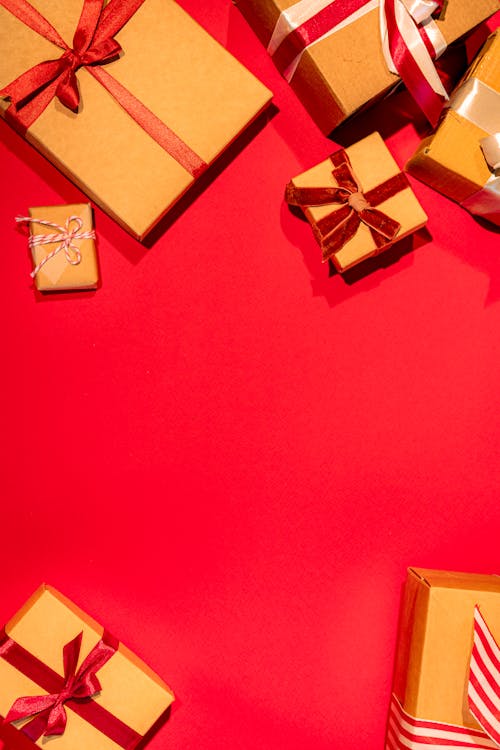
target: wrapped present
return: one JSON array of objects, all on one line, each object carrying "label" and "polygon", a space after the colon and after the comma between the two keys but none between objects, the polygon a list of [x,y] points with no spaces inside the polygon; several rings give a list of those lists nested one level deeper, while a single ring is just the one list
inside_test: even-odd
[{"label": "wrapped present", "polygon": [[101,0],[66,0],[60,4],[43,0],[0,0],[0,27],[3,31],[0,71],[0,112],[20,133],[129,232],[142,239],[189,187],[270,101],[270,92],[172,0]]},{"label": "wrapped present", "polygon": [[491,35],[471,66],[462,82],[453,93],[450,103],[435,134],[423,140],[419,148],[406,166],[407,171],[438,191],[458,202],[472,213],[483,217],[500,226],[500,139],[500,30]]},{"label": "wrapped present", "polygon": [[327,134],[349,116],[388,92],[400,77],[434,126],[447,96],[433,62],[452,43],[500,8],[499,0],[448,0],[444,3],[440,0],[323,0],[233,0],[250,22],[278,66],[321,129]]},{"label": "wrapped present", "polygon": [[285,199],[289,204],[300,207],[311,225],[315,236],[321,247],[323,261],[331,260],[338,271],[343,272],[367,258],[377,254],[391,246],[395,241],[413,233],[425,225],[427,218],[411,188],[406,177],[400,170],[378,132],[372,134],[347,148],[333,153],[330,158],[292,179],[286,188]]},{"label": "wrapped present", "polygon": [[478,575],[409,568],[403,600],[386,746],[386,750],[398,750],[435,746],[486,750],[500,747],[500,596],[500,576]]},{"label": "wrapped present", "polygon": [[69,205],[29,208],[29,217],[16,217],[18,224],[28,224],[30,233],[29,242],[34,267],[31,275],[39,291],[54,291],[84,289],[96,289],[99,278],[95,241],[96,237],[93,222],[93,213],[90,204],[69,204]]},{"label": "wrapped present", "polygon": [[100,625],[52,587],[43,584],[0,633],[0,740],[4,740],[9,750],[14,750],[46,745],[49,738],[53,748],[63,750],[131,750],[144,741],[144,737],[165,713],[173,700],[173,694],[165,683],[136,656]]}]

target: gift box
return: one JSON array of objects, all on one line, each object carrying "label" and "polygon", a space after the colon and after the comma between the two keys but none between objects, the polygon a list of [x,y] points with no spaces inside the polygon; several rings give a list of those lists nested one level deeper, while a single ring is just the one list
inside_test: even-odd
[{"label": "gift box", "polygon": [[88,204],[70,204],[59,206],[48,206],[29,209],[29,217],[17,217],[18,223],[28,223],[30,235],[29,244],[31,250],[34,268],[32,274],[37,289],[41,291],[56,291],[80,289],[96,289],[99,280],[92,207]]},{"label": "gift box", "polygon": [[393,684],[393,695],[389,719],[386,750],[404,747],[450,746],[476,748],[495,748],[500,746],[500,713],[498,709],[500,653],[498,642],[500,635],[500,577],[492,575],[479,575],[412,568],[408,572],[403,598]]},{"label": "gift box", "polygon": [[52,587],[43,584],[0,633],[0,738],[10,750],[27,750],[31,747],[44,747],[49,743],[56,750],[116,750],[120,748],[132,750],[164,715],[173,700],[173,694],[166,684],[136,656],[98,623]]},{"label": "gift box", "polygon": [[290,205],[299,206],[312,227],[315,236],[322,249],[322,261],[331,260],[337,270],[343,272],[364,260],[385,250],[395,242],[413,233],[425,225],[427,217],[403,174],[379,134],[372,134],[344,150],[337,151],[329,158],[291,180],[286,189],[285,199]]},{"label": "gift box", "polygon": [[[389,55],[383,52],[382,35],[386,33],[386,24],[380,24],[378,0],[270,0],[233,0],[241,10],[319,127],[327,134],[349,116],[386,94],[398,81],[395,65],[388,65]],[[431,58],[423,47],[433,48],[432,56],[438,55],[449,45],[500,8],[498,0],[447,0],[437,20],[425,15],[430,10],[434,10],[439,3],[413,2],[415,19],[424,21],[417,28],[400,1],[384,0],[389,11],[394,6],[394,19],[388,18],[388,29],[397,47],[405,37],[404,53],[418,47],[417,62],[421,62],[426,75],[439,87]],[[410,68],[398,64],[398,69],[408,85],[418,93],[422,83]],[[420,30],[428,36],[425,42],[420,38]],[[399,25],[395,32],[390,24]]]},{"label": "gift box", "polygon": [[112,0],[108,3],[93,3],[88,0],[66,0],[60,3],[33,0],[34,12],[30,13],[24,0],[0,1],[0,27],[2,31],[2,53],[0,60],[0,112],[46,157],[129,232],[141,240],[205,170],[271,100],[270,92],[172,0]]},{"label": "gift box", "polygon": [[500,116],[500,32],[496,32],[489,38],[451,98],[450,104],[435,134],[423,140],[417,151],[406,166],[407,171],[438,191],[459,203],[473,213],[482,216],[496,224],[500,224]]}]

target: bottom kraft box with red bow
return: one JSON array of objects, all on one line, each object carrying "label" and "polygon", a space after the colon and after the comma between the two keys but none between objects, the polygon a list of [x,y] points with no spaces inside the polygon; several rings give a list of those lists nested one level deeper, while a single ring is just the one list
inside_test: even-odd
[{"label": "bottom kraft box with red bow", "polygon": [[27,750],[34,747],[44,747],[49,739],[54,750],[132,750],[161,723],[174,697],[168,686],[136,656],[100,625],[53,588],[43,584],[0,633],[0,746],[3,739],[8,750]]},{"label": "bottom kraft box with red bow", "polygon": [[291,180],[286,189],[285,198],[288,204],[300,207],[311,225],[315,236],[321,247],[323,261],[330,260],[338,271],[342,273],[358,263],[387,249],[395,242],[413,233],[425,225],[427,217],[412,190],[406,177],[399,168],[380,135],[375,132],[344,150],[337,151],[326,160]]},{"label": "bottom kraft box with red bow", "polygon": [[431,747],[480,749],[500,748],[500,576],[458,573],[412,568],[408,572],[403,599],[386,745],[386,750],[404,750]]}]

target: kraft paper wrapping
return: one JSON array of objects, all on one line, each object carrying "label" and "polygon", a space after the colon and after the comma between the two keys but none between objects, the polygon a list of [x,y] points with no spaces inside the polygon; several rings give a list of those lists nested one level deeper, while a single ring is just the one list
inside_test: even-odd
[{"label": "kraft paper wrapping", "polygon": [[[345,119],[366,105],[375,101],[388,92],[398,82],[398,77],[388,71],[381,48],[377,7],[351,24],[309,47],[304,53],[290,84],[322,131],[328,134]],[[449,45],[494,13],[500,8],[499,0],[448,0],[443,17],[436,22],[444,38]],[[296,0],[232,0],[240,9],[265,45],[269,42],[280,13],[293,5]]]},{"label": "kraft paper wrapping", "polygon": [[[93,238],[74,241],[81,254],[81,262],[75,266],[68,262],[63,251],[48,260],[34,277],[35,284],[38,290],[45,291],[81,289],[96,289],[99,278],[95,242]],[[93,213],[90,204],[67,204],[69,205],[29,208],[29,217],[46,220],[63,227],[69,216],[77,216],[83,221],[81,232],[93,230]],[[49,253],[56,249],[59,243],[36,246],[32,249],[33,267],[37,266]],[[56,231],[52,227],[31,223],[30,228],[31,236],[52,234]]]},{"label": "kraft paper wrapping", "polygon": [[[122,58],[102,66],[165,123],[209,165],[262,110],[271,99],[270,92],[172,0],[146,0],[137,12],[115,37],[123,49]],[[27,132],[26,138],[94,201],[133,235],[141,239],[194,182],[194,178],[147,134],[84,68],[77,71],[81,101],[79,114],[72,113],[55,99]],[[35,33],[0,6],[0,89],[40,61],[61,57],[61,50]],[[82,0],[34,0],[33,4],[51,23],[70,46],[82,8]],[[0,114],[7,105],[0,102]]]},{"label": "kraft paper wrapping", "polygon": [[[371,190],[381,183],[399,173],[400,169],[379,134],[374,133],[345,149],[349,157],[353,170],[360,182],[364,192]],[[427,222],[427,216],[409,186],[376,207],[402,225],[396,238],[396,242],[420,229]],[[367,258],[379,252],[368,227],[361,223],[354,237],[331,258],[338,272],[343,272]],[[332,174],[332,166],[330,160],[326,160],[291,180],[296,187],[313,187],[338,186]],[[309,222],[313,225],[321,218],[340,208],[339,204],[331,204],[326,206],[312,206],[305,209],[304,213]]]},{"label": "kraft paper wrapping", "polygon": [[[104,629],[66,598],[50,586],[42,585],[6,626],[6,634],[59,674],[63,675],[62,654],[63,646],[83,631],[83,638],[79,665],[101,638]],[[168,686],[146,665],[128,649],[120,643],[119,649],[99,671],[98,676],[103,691],[93,699],[140,734],[144,735],[172,703],[174,696]],[[116,750],[119,746],[66,706],[68,721],[64,735],[50,738],[51,747],[63,750]],[[21,696],[45,694],[43,690],[0,657],[0,716],[5,717],[14,701]],[[47,739],[41,738],[35,744],[40,747],[47,746]],[[20,747],[26,746],[26,738],[20,736]]]},{"label": "kraft paper wrapping", "polygon": [[496,641],[500,639],[500,576],[444,572],[416,568],[409,569],[404,594],[396,658],[393,691],[405,710],[413,716],[426,720],[436,721],[479,729],[468,707],[467,688],[473,632],[474,607],[477,603]]},{"label": "kraft paper wrapping", "polygon": [[[442,120],[435,134],[423,140],[416,152],[405,167],[407,171],[439,192],[461,204],[485,186],[492,174],[481,149],[480,141],[489,133],[451,108],[446,110]],[[500,33],[496,32],[488,40],[476,58],[456,91],[466,82],[476,79],[500,94]],[[488,115],[495,116],[495,109],[488,104]],[[496,118],[500,126],[500,115],[497,108]]]}]

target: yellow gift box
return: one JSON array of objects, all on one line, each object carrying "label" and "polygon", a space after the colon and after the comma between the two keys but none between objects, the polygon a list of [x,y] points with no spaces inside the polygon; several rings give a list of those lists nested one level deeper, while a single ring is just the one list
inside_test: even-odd
[{"label": "yellow gift box", "polygon": [[[459,203],[473,213],[482,216],[496,224],[500,223],[500,31],[491,35],[451,97],[450,106],[446,111],[435,134],[423,140],[415,154],[406,165],[407,171],[436,190]],[[493,148],[497,139],[496,157],[489,158],[486,144],[493,142]]]},{"label": "yellow gift box", "polygon": [[[20,698],[52,695],[54,691],[40,688],[40,681],[47,685],[60,683],[58,709],[64,711],[67,723],[63,733],[50,736],[51,745],[58,750],[114,750],[120,748],[133,750],[164,714],[174,699],[172,691],[155,673],[127,648],[118,642],[93,619],[53,588],[43,584],[0,632],[0,715],[4,720],[0,725],[0,736],[11,750],[46,745],[48,737],[28,738],[35,732],[34,723],[44,719],[43,711],[38,717],[29,715],[13,722],[4,721]],[[68,649],[81,635],[81,645],[77,668],[78,679],[84,663],[100,650],[105,654],[96,672],[100,690],[90,697],[80,698],[63,665],[63,648],[66,661]],[[50,734],[50,726],[42,726]]]},{"label": "yellow gift box", "polygon": [[[422,737],[435,735],[433,745],[439,744],[439,734],[454,733],[457,739],[467,734],[471,738],[459,748],[475,742],[472,747],[497,747],[484,734],[482,726],[474,716],[468,701],[469,679],[469,666],[476,673],[479,667],[472,666],[478,641],[477,622],[483,621],[482,629],[487,632],[486,638],[493,644],[492,651],[499,651],[495,642],[500,640],[500,577],[491,575],[459,573],[416,568],[409,568],[403,597],[393,683],[393,701],[388,731],[387,748],[400,747],[396,739],[399,731],[408,742],[408,734],[414,732]],[[429,725],[429,722],[438,722],[439,726]]]},{"label": "yellow gift box", "polygon": [[[9,94],[16,79],[44,61],[65,60],[73,66],[64,68],[60,84],[76,83],[79,94],[78,109],[62,105],[58,92],[27,129],[18,125],[25,138],[130,233],[141,240],[168,210],[190,187],[207,166],[215,160],[270,101],[271,93],[182,9],[172,0],[131,0],[127,2],[134,10],[128,21],[105,44],[96,42],[95,56],[105,57],[103,63],[87,62],[84,50],[72,56],[73,39],[82,12],[92,15],[92,4],[84,5],[84,0],[33,0],[32,5],[51,25],[62,41],[58,45],[37,32],[0,4],[1,53],[0,60],[0,86],[4,99],[0,99],[0,114],[8,119]],[[103,0],[101,16],[94,37],[98,37],[107,10],[112,7],[107,19],[123,12],[127,0]],[[19,117],[26,117],[32,102],[19,108]],[[51,83],[32,101],[41,102]],[[134,107],[134,117],[123,107]],[[111,55],[114,48],[122,50]]]},{"label": "yellow gift box", "polygon": [[[425,225],[427,217],[405,177],[379,134],[375,132],[344,150],[334,153],[331,157],[292,179],[286,190],[285,198],[289,204],[300,206],[323,250],[323,261],[331,260],[337,270],[342,273],[362,261],[385,250],[395,242],[413,233]],[[339,173],[333,169],[332,161],[340,154],[345,154],[349,162],[352,175],[357,182],[363,196],[377,195],[381,187],[383,201],[378,199],[373,207],[378,212],[382,212],[394,225],[393,238],[375,236],[369,224],[361,220],[349,239],[338,249],[334,251],[325,242],[326,231],[324,225],[351,204],[351,197],[343,196],[346,200],[330,202],[327,191],[326,202],[321,206],[307,200],[309,188],[332,191],[342,186],[334,175]],[[354,215],[364,204],[357,206],[354,202],[351,215],[341,223],[351,222],[356,219]],[[366,213],[361,210],[360,216],[367,215],[368,223],[371,212],[370,208]],[[304,203],[300,196],[304,194],[307,199]],[[346,161],[343,156],[339,161]]]}]

